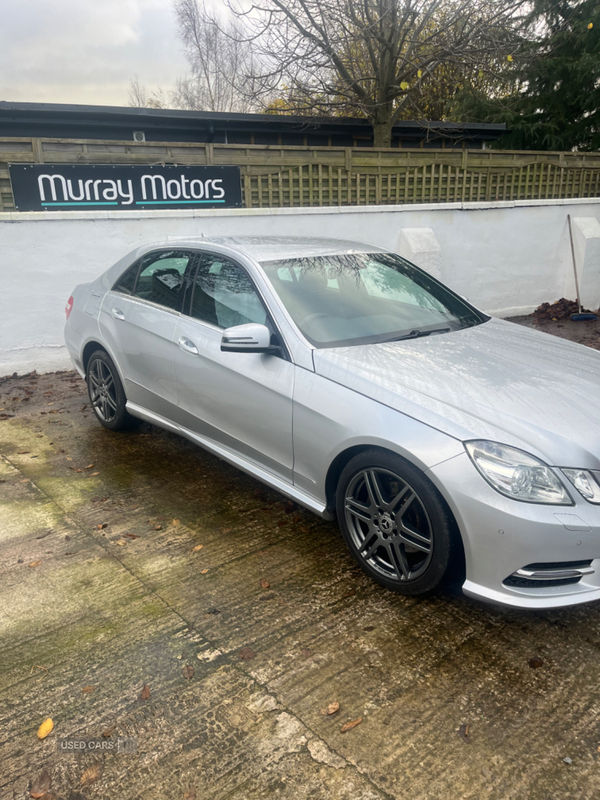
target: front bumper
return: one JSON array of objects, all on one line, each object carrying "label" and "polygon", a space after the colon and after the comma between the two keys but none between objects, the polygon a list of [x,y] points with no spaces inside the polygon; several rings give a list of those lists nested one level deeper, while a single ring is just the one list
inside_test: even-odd
[{"label": "front bumper", "polygon": [[[600,599],[600,507],[590,504],[565,482],[576,505],[564,506],[531,504],[508,499],[491,488],[476,470],[465,452],[430,469],[427,473],[450,505],[462,534],[466,561],[466,579],[462,590],[469,596],[501,605],[532,609],[557,608]],[[561,573],[581,573],[570,578],[551,579]]]}]

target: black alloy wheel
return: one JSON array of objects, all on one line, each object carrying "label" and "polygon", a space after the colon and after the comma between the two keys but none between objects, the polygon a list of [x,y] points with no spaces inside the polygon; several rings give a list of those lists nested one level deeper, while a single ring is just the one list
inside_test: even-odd
[{"label": "black alloy wheel", "polygon": [[92,354],[87,364],[86,377],[89,399],[97,419],[104,427],[114,431],[123,430],[131,427],[135,420],[126,410],[126,399],[123,387],[114,363],[105,351],[99,350]]},{"label": "black alloy wheel", "polygon": [[435,590],[449,574],[452,561],[457,549],[455,526],[446,505],[435,488],[421,471],[405,460],[385,451],[371,450],[360,454],[350,461],[340,476],[337,494],[337,515],[339,524],[348,547],[362,569],[375,580],[387,588],[408,595],[426,594]]}]

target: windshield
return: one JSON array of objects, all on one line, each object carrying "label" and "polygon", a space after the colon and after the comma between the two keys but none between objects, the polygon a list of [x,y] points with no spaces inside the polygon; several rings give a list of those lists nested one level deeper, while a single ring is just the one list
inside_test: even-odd
[{"label": "windshield", "polygon": [[262,266],[295,323],[309,342],[319,348],[381,342],[445,333],[478,324],[488,319],[424,271],[397,255],[384,253],[360,253],[300,258],[262,262]]}]

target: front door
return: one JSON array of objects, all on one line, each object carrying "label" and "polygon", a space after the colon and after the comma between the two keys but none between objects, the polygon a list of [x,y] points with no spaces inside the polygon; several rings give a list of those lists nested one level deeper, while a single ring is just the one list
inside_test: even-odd
[{"label": "front door", "polygon": [[249,322],[272,325],[265,307],[249,275],[243,267],[223,256],[203,255],[193,283],[190,313],[180,315],[175,334],[175,376],[178,388],[181,425],[256,463],[292,484],[293,455],[292,440],[292,399],[295,367],[284,355],[220,352],[222,329]]}]

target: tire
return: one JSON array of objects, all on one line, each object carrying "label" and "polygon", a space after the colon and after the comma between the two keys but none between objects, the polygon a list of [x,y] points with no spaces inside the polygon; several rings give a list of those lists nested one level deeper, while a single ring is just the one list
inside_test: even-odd
[{"label": "tire", "polygon": [[126,411],[126,398],[123,386],[113,361],[104,350],[96,350],[89,359],[86,370],[86,380],[90,402],[93,410],[98,421],[106,428],[113,431],[119,431],[129,429],[134,426],[136,420]]},{"label": "tire", "polygon": [[413,465],[396,455],[373,449],[357,455],[345,467],[340,477],[336,494],[337,520],[348,548],[363,571],[384,587],[405,595],[421,595],[433,593],[451,576],[453,564],[460,552],[460,538],[453,519],[445,503],[431,482]]}]

